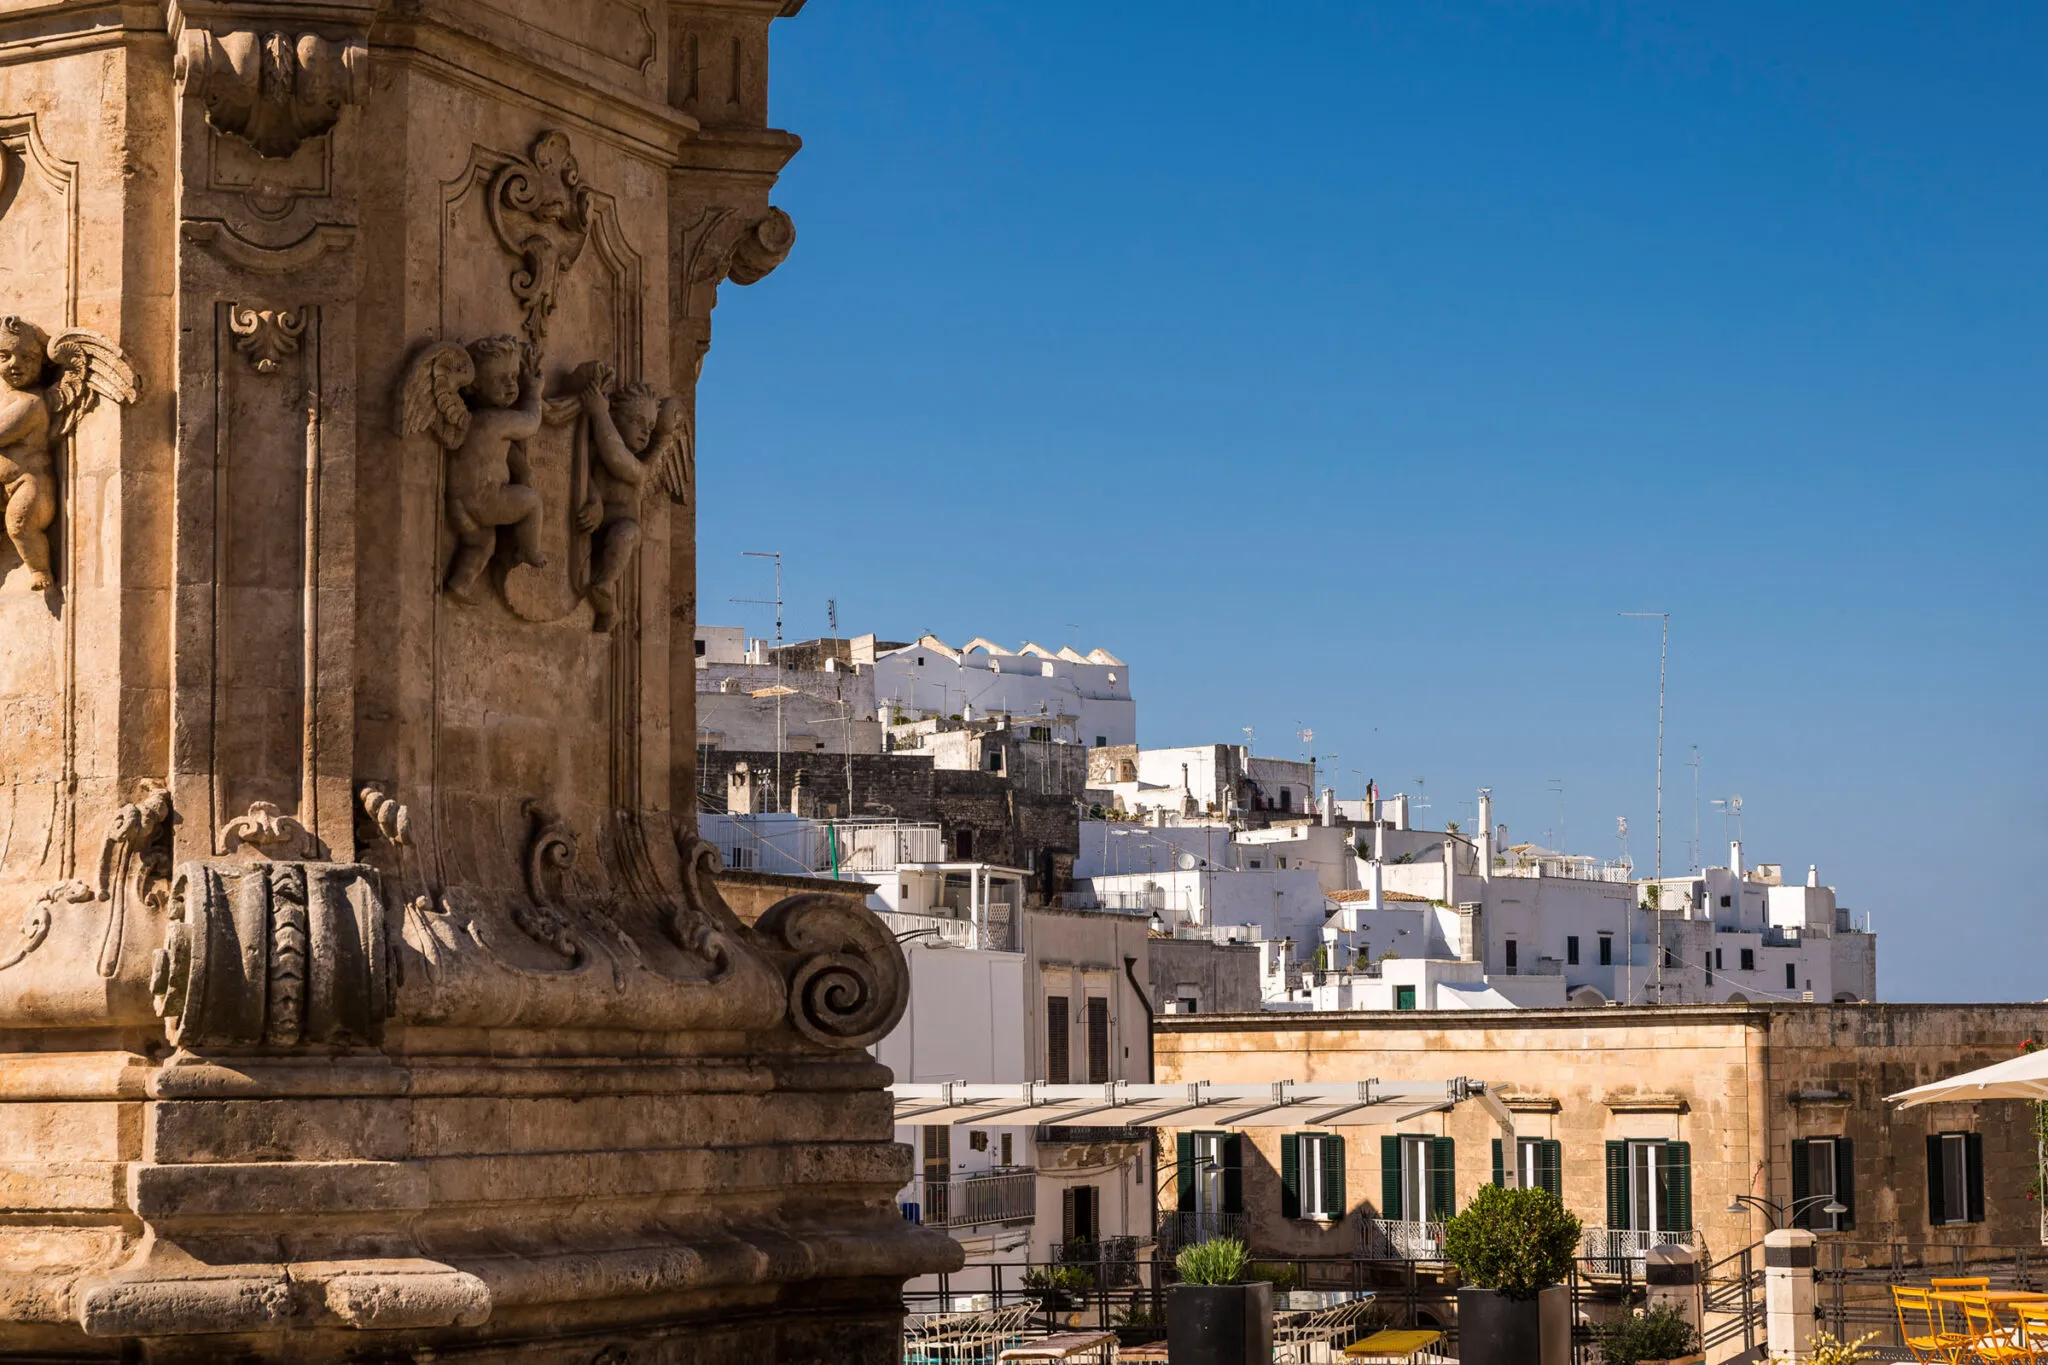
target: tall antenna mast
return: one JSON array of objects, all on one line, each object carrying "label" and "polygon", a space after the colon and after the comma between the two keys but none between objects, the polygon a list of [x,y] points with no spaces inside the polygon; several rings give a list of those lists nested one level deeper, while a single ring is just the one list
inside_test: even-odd
[{"label": "tall antenna mast", "polygon": [[1691,745],[1691,757],[1686,761],[1693,770],[1693,834],[1691,846],[1691,871],[1696,873],[1700,870],[1699,853],[1699,778],[1700,758],[1697,745]]},{"label": "tall antenna mast", "polygon": [[775,611],[775,686],[777,741],[775,773],[776,781],[776,806],[780,810],[782,798],[783,756],[786,746],[786,726],[784,708],[785,691],[782,680],[783,613],[782,552],[742,552],[743,557],[769,558],[774,561],[775,595],[772,602],[758,599],[729,599],[736,604],[757,605],[772,605]]},{"label": "tall antenna mast", "polygon": [[1661,897],[1662,857],[1663,769],[1667,665],[1670,612],[1621,612],[1622,617],[1661,619],[1657,754],[1655,878],[1659,881],[1660,903],[1654,908],[1657,914],[1654,977],[1659,1005],[1663,1003],[1662,993],[1664,962]]},{"label": "tall antenna mast", "polygon": [[[855,814],[854,795],[854,768],[850,724],[850,703],[846,696],[843,670],[838,670],[839,680],[836,689],[839,715],[842,723],[842,744],[845,762],[846,815],[850,818]],[[839,628],[836,597],[827,601],[828,622],[831,633],[835,662],[838,658]]]}]

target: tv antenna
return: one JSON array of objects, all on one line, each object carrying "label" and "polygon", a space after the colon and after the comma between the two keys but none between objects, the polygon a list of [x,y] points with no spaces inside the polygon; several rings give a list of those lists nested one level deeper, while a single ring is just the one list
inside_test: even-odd
[{"label": "tv antenna", "polygon": [[1700,869],[1699,854],[1699,770],[1701,762],[1697,744],[1691,746],[1691,756],[1686,762],[1693,770],[1693,832],[1690,855],[1691,871],[1696,872]]},{"label": "tv antenna", "polygon": [[1559,809],[1559,817],[1556,834],[1556,849],[1561,853],[1566,852],[1566,817],[1565,784],[1562,778],[1548,779],[1547,790],[1557,796]]},{"label": "tv antenna", "polygon": [[767,558],[774,562],[775,594],[772,601],[759,599],[729,599],[733,604],[773,606],[775,613],[775,658],[776,680],[773,690],[776,702],[777,748],[776,753],[776,807],[780,810],[782,797],[783,755],[786,748],[786,731],[784,699],[787,694],[782,684],[783,609],[782,552],[742,552],[743,557]]},{"label": "tv antenna", "polygon": [[1663,756],[1664,746],[1666,686],[1670,612],[1621,612],[1622,617],[1661,619],[1660,657],[1656,781],[1656,876],[1661,879],[1662,873]]}]

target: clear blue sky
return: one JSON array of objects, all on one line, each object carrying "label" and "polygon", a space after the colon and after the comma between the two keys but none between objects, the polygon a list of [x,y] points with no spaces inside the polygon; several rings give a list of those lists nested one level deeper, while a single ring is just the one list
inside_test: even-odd
[{"label": "clear blue sky", "polygon": [[791,638],[822,634],[830,596],[848,633],[1102,645],[1130,662],[1145,744],[1238,740],[1249,724],[1266,752],[1298,753],[1304,723],[1351,795],[1361,768],[1391,791],[1424,778],[1433,822],[1468,818],[1473,787],[1490,784],[1512,838],[1556,836],[1561,778],[1567,843],[1611,856],[1621,814],[1640,868],[1653,861],[1657,628],[1618,611],[1672,612],[1664,867],[1688,867],[1696,744],[1706,862],[1727,857],[1716,797],[1742,794],[1750,858],[1819,869],[1852,908],[1874,912],[1887,999],[2045,997],[2042,537],[2048,298],[2048,7],[2032,4],[1371,4],[1358,0],[819,0],[775,30],[773,116],[807,141],[776,193],[800,229],[794,257],[761,286],[725,289],[700,401],[702,619],[769,631],[767,570],[740,550],[784,550]]}]

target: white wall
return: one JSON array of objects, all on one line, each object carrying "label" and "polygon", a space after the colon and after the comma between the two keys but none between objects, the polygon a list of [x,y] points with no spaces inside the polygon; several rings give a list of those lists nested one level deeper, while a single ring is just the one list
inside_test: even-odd
[{"label": "white wall", "polygon": [[1085,662],[1027,654],[991,654],[979,649],[960,654],[927,637],[916,644],[879,656],[875,664],[875,704],[885,713],[896,707],[915,714],[956,715],[971,707],[977,716],[1002,710],[1023,720],[1038,714],[1074,716],[1082,744],[1136,745],[1135,707],[1127,665]]}]

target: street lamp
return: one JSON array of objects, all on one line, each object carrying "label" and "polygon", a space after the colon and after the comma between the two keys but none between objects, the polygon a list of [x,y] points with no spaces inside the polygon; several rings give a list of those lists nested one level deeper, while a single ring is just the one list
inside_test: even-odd
[{"label": "street lamp", "polygon": [[1765,1211],[1771,1222],[1772,1232],[1785,1227],[1808,1206],[1819,1204],[1821,1212],[1835,1218],[1847,1213],[1849,1209],[1830,1194],[1813,1196],[1783,1204],[1758,1196],[1737,1194],[1725,1211],[1730,1214],[1742,1214],[1746,1212],[1745,1205],[1752,1205]]}]

